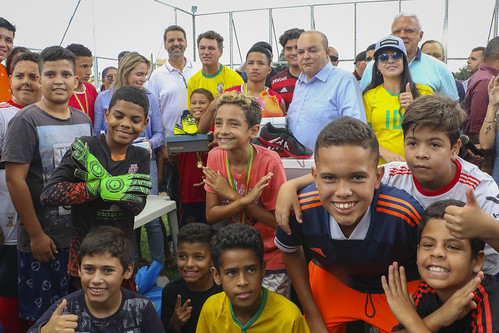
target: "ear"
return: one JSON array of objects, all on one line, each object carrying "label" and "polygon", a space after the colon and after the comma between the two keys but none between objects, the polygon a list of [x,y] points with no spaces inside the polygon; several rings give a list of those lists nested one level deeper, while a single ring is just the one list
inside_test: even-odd
[{"label": "ear", "polygon": [[457,157],[459,153],[461,145],[462,144],[461,139],[458,139],[456,143],[451,147],[451,160],[454,161]]},{"label": "ear", "polygon": [[249,129],[249,134],[251,139],[256,138],[258,134],[260,129],[260,125],[258,124],[256,125],[255,125]]},{"label": "ear", "polygon": [[133,263],[129,265],[126,270],[125,270],[123,275],[124,279],[128,279],[132,276],[134,268],[134,264]]},{"label": "ear", "polygon": [[144,131],[144,130],[147,126],[149,122],[149,118],[146,118],[143,124],[142,130],[140,131]]},{"label": "ear", "polygon": [[329,60],[329,58],[331,51],[328,46],[326,49],[327,50],[325,50],[328,57],[328,62]]},{"label": "ear", "polygon": [[213,279],[217,285],[221,285],[221,279],[219,274],[215,267],[211,267],[211,271]]},{"label": "ear", "polygon": [[476,257],[472,260],[473,269],[473,273],[478,274],[478,272],[482,269],[484,262],[485,258],[485,254],[483,250],[481,252],[480,250]]},{"label": "ear", "polygon": [[81,268],[78,264],[78,276],[81,277]]},{"label": "ear", "polygon": [[110,114],[110,111],[107,107],[105,110],[105,116],[104,120],[105,118],[105,122],[107,125],[108,121],[108,118]]},{"label": "ear", "polygon": [[377,167],[376,172],[376,184],[375,189],[379,189],[381,181],[385,171],[384,166],[379,166],[381,167]]},{"label": "ear", "polygon": [[420,249],[420,245],[418,243],[417,248],[417,253],[416,262],[416,266],[418,263],[419,253]]}]

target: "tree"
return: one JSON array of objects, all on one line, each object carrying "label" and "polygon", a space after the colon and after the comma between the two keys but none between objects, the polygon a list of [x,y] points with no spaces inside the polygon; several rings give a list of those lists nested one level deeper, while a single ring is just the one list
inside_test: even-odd
[{"label": "tree", "polygon": [[458,72],[453,73],[455,79],[462,81],[464,81],[471,77],[471,74],[467,71],[467,67],[465,64],[464,66],[460,68]]}]

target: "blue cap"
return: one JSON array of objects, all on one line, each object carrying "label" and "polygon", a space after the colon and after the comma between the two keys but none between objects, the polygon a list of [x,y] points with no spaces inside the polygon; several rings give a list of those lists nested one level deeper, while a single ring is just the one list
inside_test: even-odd
[{"label": "blue cap", "polygon": [[390,35],[381,39],[376,43],[375,52],[375,57],[376,57],[380,54],[382,50],[386,49],[391,48],[397,49],[403,52],[406,57],[407,57],[407,55],[404,43],[402,39],[398,37]]}]

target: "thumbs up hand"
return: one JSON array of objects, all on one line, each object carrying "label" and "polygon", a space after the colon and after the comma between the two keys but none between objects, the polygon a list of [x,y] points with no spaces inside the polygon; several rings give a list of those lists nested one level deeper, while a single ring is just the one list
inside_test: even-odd
[{"label": "thumbs up hand", "polygon": [[405,90],[405,92],[401,92],[399,95],[399,102],[401,109],[404,108],[404,109],[408,107],[412,102],[413,101],[413,97],[411,91],[410,85],[409,81],[406,85]]},{"label": "thumbs up hand", "polygon": [[469,186],[466,190],[466,195],[467,201],[464,207],[452,206],[446,207],[444,218],[446,222],[446,225],[452,235],[458,238],[486,238],[483,234],[484,230],[488,230],[485,227],[493,218],[484,212],[482,210],[476,199],[473,191],[473,187]]},{"label": "thumbs up hand", "polygon": [[78,323],[77,324],[78,316],[70,314],[66,315],[62,315],[63,311],[67,304],[67,300],[63,299],[61,303],[57,307],[53,313],[49,321],[41,328],[40,333],[54,333],[52,332],[60,333],[74,333],[77,327]]}]

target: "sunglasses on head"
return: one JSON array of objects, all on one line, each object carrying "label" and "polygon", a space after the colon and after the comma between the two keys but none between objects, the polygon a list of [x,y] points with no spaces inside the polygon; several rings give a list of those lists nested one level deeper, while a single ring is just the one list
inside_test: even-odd
[{"label": "sunglasses on head", "polygon": [[403,57],[403,53],[399,52],[394,52],[394,53],[390,55],[385,53],[379,55],[378,58],[379,62],[384,63],[385,63],[389,60],[390,56],[394,61],[401,60]]}]

